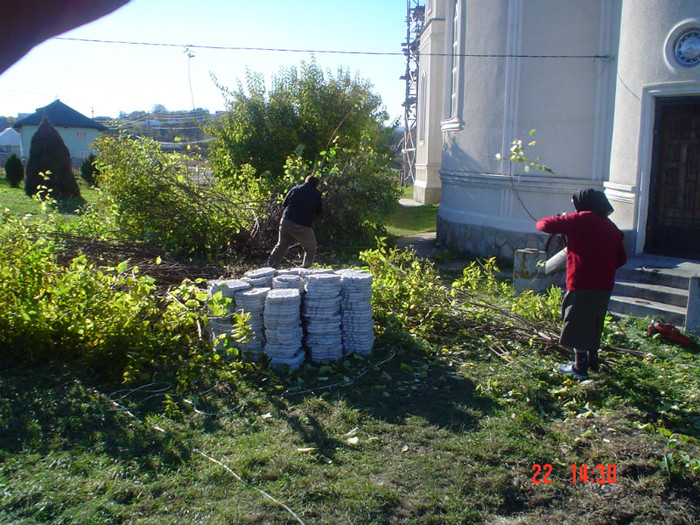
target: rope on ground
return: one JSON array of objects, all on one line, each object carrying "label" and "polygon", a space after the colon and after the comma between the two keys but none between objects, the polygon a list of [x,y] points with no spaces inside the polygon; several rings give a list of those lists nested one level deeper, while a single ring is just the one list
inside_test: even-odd
[{"label": "rope on ground", "polygon": [[297,514],[292,511],[288,506],[274,498],[266,492],[252,485],[243,479],[231,469],[223,463],[195,448],[193,451],[199,454],[208,460],[222,467],[237,480],[257,491],[284,509],[301,524],[304,525],[304,523]]}]

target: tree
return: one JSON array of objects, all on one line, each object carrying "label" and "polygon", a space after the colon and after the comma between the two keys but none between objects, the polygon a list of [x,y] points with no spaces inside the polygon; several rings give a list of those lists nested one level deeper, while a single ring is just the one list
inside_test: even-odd
[{"label": "tree", "polygon": [[44,186],[51,190],[53,198],[80,197],[80,190],[74,176],[71,166],[70,153],[57,130],[49,122],[45,117],[31,139],[29,158],[26,169],[25,192],[30,196],[40,192],[40,187]]},{"label": "tree", "polygon": [[4,165],[6,177],[12,188],[18,188],[21,182],[24,178],[24,167],[22,162],[16,154],[12,154],[7,160]]},{"label": "tree", "polygon": [[275,179],[282,176],[286,160],[290,155],[299,154],[306,161],[316,161],[334,140],[342,147],[357,150],[362,144],[388,156],[388,136],[392,131],[382,125],[389,118],[381,106],[381,98],[371,91],[371,84],[351,75],[341,68],[336,74],[324,73],[314,61],[308,63],[302,62],[299,68],[281,68],[279,76],[273,77],[269,91],[261,74],[248,72],[245,90],[241,82],[235,92],[220,86],[227,99],[227,113],[208,126],[207,131],[215,137],[212,149],[212,159],[219,175],[223,176],[234,167],[250,164],[260,175],[268,171]]}]

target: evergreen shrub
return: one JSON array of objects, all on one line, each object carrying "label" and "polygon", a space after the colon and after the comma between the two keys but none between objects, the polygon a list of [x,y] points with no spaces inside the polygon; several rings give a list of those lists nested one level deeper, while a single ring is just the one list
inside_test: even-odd
[{"label": "evergreen shrub", "polygon": [[12,154],[6,161],[4,166],[6,179],[13,188],[18,188],[24,177],[24,166],[19,158],[16,154]]},{"label": "evergreen shrub", "polygon": [[75,197],[80,197],[80,191],[71,167],[70,153],[57,130],[44,118],[31,140],[30,151],[26,169],[25,193],[30,196],[43,192],[45,188],[51,192],[53,198],[57,199]]},{"label": "evergreen shrub", "polygon": [[82,161],[80,168],[81,178],[91,187],[97,187],[97,181],[96,176],[100,173],[95,163],[97,156],[91,153],[87,158]]}]

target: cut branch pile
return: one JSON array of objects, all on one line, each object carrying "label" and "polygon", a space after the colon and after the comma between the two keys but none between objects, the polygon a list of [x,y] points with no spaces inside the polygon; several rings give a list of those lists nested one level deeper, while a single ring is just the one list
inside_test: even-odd
[{"label": "cut branch pile", "polygon": [[[559,345],[559,328],[544,320],[536,322],[502,308],[481,302],[470,300],[468,294],[460,294],[464,311],[463,319],[467,322],[473,317],[474,308],[490,312],[487,322],[482,322],[469,327],[470,332],[482,340],[489,340],[493,342],[492,351],[501,357],[506,357],[508,352],[502,342],[511,341],[527,346],[531,345],[541,349],[546,352],[553,351],[558,353],[565,357],[571,357],[571,350]],[[602,345],[601,349],[607,353],[632,355],[643,358],[644,352],[632,349],[616,347],[609,345]]]},{"label": "cut branch pile", "polygon": [[124,261],[128,261],[128,268],[138,267],[139,273],[150,276],[161,286],[172,286],[179,285],[185,279],[194,280],[198,278],[212,279],[235,273],[235,269],[226,268],[202,261],[185,261],[177,259],[168,254],[156,243],[128,241],[114,241],[102,240],[90,237],[58,232],[41,233],[41,235],[54,239],[58,248],[59,260],[66,262],[82,254],[91,261],[100,266],[115,266]]},{"label": "cut branch pile", "polygon": [[456,312],[462,320],[462,330],[471,335],[483,343],[488,341],[490,350],[500,357],[507,358],[509,351],[504,342],[514,343],[522,346],[539,348],[546,352],[554,351],[563,355],[568,355],[568,351],[559,345],[556,328],[544,321],[536,323],[522,316],[497,306],[474,300],[466,293],[458,293],[456,302],[457,308]]}]

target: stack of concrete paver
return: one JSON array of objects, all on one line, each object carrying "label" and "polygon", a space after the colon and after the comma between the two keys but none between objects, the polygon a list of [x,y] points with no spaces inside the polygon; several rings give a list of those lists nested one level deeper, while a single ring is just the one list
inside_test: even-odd
[{"label": "stack of concrete paver", "polygon": [[369,355],[374,343],[374,330],[371,300],[373,275],[360,270],[340,270],[336,272],[341,276],[342,300],[341,299],[342,339],[345,353],[354,353],[362,355]]},{"label": "stack of concrete paver", "polygon": [[244,291],[251,288],[251,283],[241,279],[222,279],[220,280],[211,280],[208,284],[208,292],[210,296],[214,296],[217,292],[221,292],[222,297],[231,299],[228,309],[232,313],[235,309],[235,296],[237,292]]},{"label": "stack of concrete paver", "polygon": [[272,286],[273,289],[297,289],[302,295],[304,290],[304,282],[301,276],[297,273],[289,273],[285,274],[280,274],[276,275],[273,279]]},{"label": "stack of concrete paver", "polygon": [[340,306],[341,302],[341,276],[334,273],[315,273],[306,276],[304,305],[302,310],[304,320],[305,342],[310,354],[310,359],[315,362],[340,359],[343,355]]},{"label": "stack of concrete paver", "polygon": [[270,365],[277,368],[287,365],[293,370],[299,368],[306,357],[302,347],[302,340],[303,332],[301,324],[300,309],[301,301],[298,289],[273,289],[267,294],[264,311],[265,343],[264,353],[270,358]]},{"label": "stack of concrete paver", "polygon": [[251,285],[256,288],[271,288],[273,279],[277,271],[273,268],[269,267],[262,268],[251,270],[244,273],[243,280],[249,281]]},{"label": "stack of concrete paver", "polygon": [[[226,314],[220,317],[210,316],[208,320],[208,324],[207,328],[217,350],[225,350],[225,338],[231,335],[233,313],[235,310],[235,294],[242,291],[250,289],[250,283],[236,279],[222,279],[209,281],[208,286],[208,294],[213,297],[217,292],[221,292],[223,298],[230,299]],[[236,343],[229,341],[229,346],[234,346]],[[219,337],[222,335],[226,337]]]},{"label": "stack of concrete paver", "polygon": [[254,335],[248,343],[230,343],[238,347],[244,357],[257,360],[264,353],[269,357],[271,366],[278,367],[286,365],[293,369],[298,369],[306,358],[314,362],[340,359],[345,353],[370,354],[374,341],[371,296],[373,275],[360,270],[341,270],[297,268],[277,271],[271,268],[262,268],[244,273],[243,279],[218,280],[209,282],[209,293],[213,295],[220,290],[223,296],[232,299],[227,316],[209,319],[210,333],[230,333],[233,312],[243,310],[251,316],[249,325]]},{"label": "stack of concrete paver", "polygon": [[239,343],[238,347],[244,357],[254,360],[259,359],[263,352],[265,340],[264,335],[264,322],[263,315],[266,297],[271,288],[251,288],[250,290],[238,292],[235,297],[236,307],[251,315],[249,325],[252,332],[252,338],[246,343]]}]

